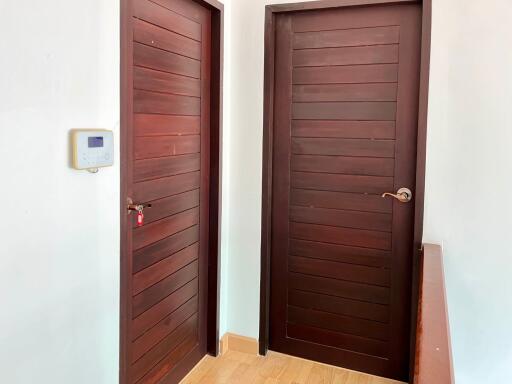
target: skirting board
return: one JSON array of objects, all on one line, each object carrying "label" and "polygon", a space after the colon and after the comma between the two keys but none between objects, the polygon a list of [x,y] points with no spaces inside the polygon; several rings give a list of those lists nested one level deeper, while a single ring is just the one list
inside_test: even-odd
[{"label": "skirting board", "polygon": [[241,352],[249,354],[257,355],[259,346],[258,341],[255,339],[251,338],[230,333],[226,333],[221,340],[221,347],[220,345],[221,354],[224,354],[229,351],[234,351]]}]

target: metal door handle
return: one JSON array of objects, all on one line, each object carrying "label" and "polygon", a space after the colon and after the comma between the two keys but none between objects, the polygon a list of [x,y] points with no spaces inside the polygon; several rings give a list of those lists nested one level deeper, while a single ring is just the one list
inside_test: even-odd
[{"label": "metal door handle", "polygon": [[145,208],[150,208],[153,206],[150,204],[134,204],[132,200],[130,199],[128,200],[127,209],[129,214],[132,212],[143,212]]},{"label": "metal door handle", "polygon": [[406,188],[402,188],[398,190],[396,194],[390,193],[385,193],[381,196],[384,198],[389,196],[394,198],[403,203],[406,203],[411,201],[413,196],[412,192],[410,189]]}]

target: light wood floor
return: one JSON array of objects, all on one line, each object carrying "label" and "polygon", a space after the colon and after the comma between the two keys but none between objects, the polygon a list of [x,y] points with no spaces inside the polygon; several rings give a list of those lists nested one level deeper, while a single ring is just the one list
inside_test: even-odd
[{"label": "light wood floor", "polygon": [[187,377],[180,384],[396,384],[401,383],[396,381],[368,375],[292,357],[271,351],[266,357],[257,356],[229,350],[225,355],[215,358],[209,356],[205,357]]}]

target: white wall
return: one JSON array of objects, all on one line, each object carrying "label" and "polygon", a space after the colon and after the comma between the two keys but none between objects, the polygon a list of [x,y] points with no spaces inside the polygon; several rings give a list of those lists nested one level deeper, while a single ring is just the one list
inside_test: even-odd
[{"label": "white wall", "polygon": [[[49,0],[42,2],[0,2],[1,25],[0,55],[0,161],[2,165],[0,239],[1,272],[0,361],[1,381],[12,384],[38,383],[117,383],[118,359],[119,250],[118,245],[119,163],[94,175],[69,169],[68,132],[70,128],[103,127],[119,132],[119,24],[119,0]],[[510,173],[512,163],[507,144],[512,140],[510,120],[507,115],[512,101],[511,52],[512,34],[508,28],[512,15],[512,4],[507,0],[494,0],[483,5],[477,0],[434,1],[432,69],[430,104],[425,239],[445,244],[449,301],[457,378],[459,383],[509,382],[512,363],[511,329],[512,253],[507,243],[508,228],[512,228],[512,210],[507,196],[512,188]],[[263,33],[264,5],[271,0],[226,0],[225,105],[224,150],[221,330],[258,337],[263,73]]]},{"label": "white wall", "polygon": [[[448,291],[457,382],[465,384],[510,382],[512,377],[512,306],[510,296],[512,292],[512,251],[507,241],[512,226],[512,207],[508,197],[512,188],[512,163],[509,146],[512,136],[509,112],[512,105],[512,62],[510,21],[512,17],[512,3],[507,0],[494,0],[483,3],[477,0],[433,0],[432,72],[430,102],[425,240],[442,243],[445,247]],[[258,338],[262,127],[264,6],[270,0],[235,0],[232,5],[231,99],[230,184],[228,268],[227,330]]]},{"label": "white wall", "polygon": [[509,26],[512,19],[512,3],[508,0],[496,0],[484,2],[476,0],[443,1],[434,0],[433,23],[427,177],[427,188],[425,218],[425,240],[443,244],[446,260],[447,287],[456,373],[458,383],[512,383],[512,249],[510,245],[512,226],[512,204],[509,197],[512,190],[512,126],[510,116],[512,104],[512,31]]},{"label": "white wall", "polygon": [[[119,114],[119,0],[48,0],[25,2],[0,1],[0,32],[3,37],[0,41],[0,157],[3,179],[0,185],[0,259],[1,263],[0,294],[0,382],[12,384],[46,383],[59,384],[112,384],[118,381],[119,355]],[[72,170],[69,166],[69,130],[73,128],[99,128],[114,129],[116,142],[116,161],[114,167],[102,170],[96,175]],[[229,124],[230,76],[225,76],[225,145],[229,144]],[[227,279],[222,279],[221,332],[226,331]],[[229,210],[229,173],[224,171],[224,206]],[[222,249],[226,251],[229,232],[224,219]],[[226,23],[226,58],[229,54],[230,24]],[[230,151],[224,153],[224,164],[229,163]],[[223,260],[222,275],[226,274],[227,260]],[[229,19],[229,0],[226,0],[226,19]],[[226,71],[232,63],[225,59]]]},{"label": "white wall", "polygon": [[117,158],[115,167],[103,170],[96,175],[69,169],[68,133],[71,128],[103,127],[114,130],[118,144],[119,122],[119,6],[117,0],[46,0],[42,1],[1,1],[0,47],[0,161],[2,172],[0,187],[1,220],[0,225],[0,309],[0,382],[14,384],[48,383],[65,384],[111,384],[117,382],[118,372],[119,244],[119,162]]}]

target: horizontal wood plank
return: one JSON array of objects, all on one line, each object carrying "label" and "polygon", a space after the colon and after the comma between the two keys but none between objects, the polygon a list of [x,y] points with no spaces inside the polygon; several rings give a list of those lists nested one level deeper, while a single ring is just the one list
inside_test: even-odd
[{"label": "horizontal wood plank", "polygon": [[169,353],[155,366],[144,376],[140,382],[140,384],[157,384],[162,383],[166,376],[171,372],[172,368],[176,366],[197,346],[198,342],[197,327],[195,327],[193,333],[185,338],[181,344]]},{"label": "horizontal wood plank", "polygon": [[343,210],[296,206],[290,206],[290,220],[294,222],[315,224],[342,227],[358,229],[364,229],[380,231],[391,232],[392,228],[392,215],[385,213],[366,212],[358,211]]},{"label": "horizontal wood plank", "polygon": [[[145,210],[144,215],[144,222],[146,225],[166,217],[192,209],[199,206],[200,200],[200,189],[194,190],[171,196],[158,200],[152,201],[152,207]],[[132,228],[138,228],[137,219],[137,215],[132,215]]]},{"label": "horizontal wood plank", "polygon": [[195,97],[201,97],[200,80],[189,77],[174,74],[150,69],[141,67],[135,67],[133,75],[134,79],[134,89],[151,91]]},{"label": "horizontal wood plank", "polygon": [[140,315],[171,294],[191,281],[197,278],[198,274],[198,261],[196,260],[175,272],[175,273],[167,277],[133,297],[132,304],[132,314],[134,318]]},{"label": "horizontal wood plank", "polygon": [[368,101],[372,102],[379,101],[396,101],[397,97],[397,83],[374,83],[370,84],[331,84],[309,85],[294,85],[292,91],[293,93],[292,98],[293,102],[346,102],[344,101],[353,102],[359,101],[362,102]]},{"label": "horizontal wood plank", "polygon": [[[292,19],[292,30],[295,32],[307,32],[333,30],[339,30],[341,25],[345,29],[354,29],[400,25],[400,12],[397,12],[397,7],[392,7],[387,4],[388,0],[368,0],[366,1],[374,11],[366,12],[362,12],[357,0],[344,0],[345,3],[351,3],[352,6],[335,7],[330,9],[325,9],[325,3],[316,3],[308,4],[309,9],[316,7],[323,8],[313,12],[297,12]],[[284,4],[279,7],[294,8],[302,8],[302,4],[298,4],[297,6]],[[411,0],[396,0],[396,3],[403,2],[411,2]]]},{"label": "horizontal wood plank", "polygon": [[135,113],[163,114],[192,116],[199,116],[201,109],[200,98],[185,96],[160,93],[150,91],[134,90],[133,108]]},{"label": "horizontal wood plank", "polygon": [[388,344],[382,341],[362,338],[324,329],[298,324],[287,324],[287,333],[288,337],[305,340],[313,343],[340,349],[353,351],[367,355],[381,357],[383,358],[387,356]]},{"label": "horizontal wood plank", "polygon": [[144,20],[158,26],[172,30],[172,31],[201,42],[201,26],[198,22],[193,21],[188,18],[170,10],[158,5],[151,1],[147,0],[135,0],[133,3],[133,13],[134,17]]},{"label": "horizontal wood plank", "polygon": [[134,182],[138,182],[186,173],[192,172],[200,170],[200,153],[195,153],[193,154],[163,157],[141,160],[136,160],[134,163]]},{"label": "horizontal wood plank", "polygon": [[373,27],[361,28],[341,29],[324,31],[310,32],[304,32],[294,33],[293,38],[293,49],[319,48],[346,47],[367,46],[373,45],[394,44],[399,43],[399,36],[400,30],[399,26],[387,26],[383,27]]},{"label": "horizontal wood plank", "polygon": [[389,322],[389,307],[385,305],[376,304],[341,298],[333,296],[297,290],[290,290],[288,293],[288,303],[293,306],[303,308],[317,310],[369,320],[385,323]]},{"label": "horizontal wood plank", "polygon": [[288,306],[288,322],[294,324],[299,324],[311,326],[322,329],[340,332],[347,334],[362,336],[364,338],[369,338],[383,341],[387,341],[392,337],[389,333],[389,327],[387,324],[345,316],[335,314],[321,311],[291,306]]},{"label": "horizontal wood plank", "polygon": [[386,192],[393,190],[393,178],[389,177],[367,176],[340,175],[336,174],[292,172],[291,177],[291,184],[292,188],[316,190],[321,191],[346,192],[374,194],[381,195]]},{"label": "horizontal wood plank", "polygon": [[207,12],[204,7],[200,4],[193,1],[187,0],[150,0],[178,14],[182,15],[186,15],[186,17],[196,22],[201,23],[204,21],[203,17]]},{"label": "horizontal wood plank", "polygon": [[191,58],[197,60],[201,60],[201,43],[195,40],[189,38],[155,25],[151,24],[139,19],[134,19],[133,27],[134,41],[142,44]]},{"label": "horizontal wood plank", "polygon": [[156,136],[140,137],[135,138],[134,143],[135,159],[138,160],[181,155],[199,153],[201,148],[200,137],[199,135],[189,135],[185,136],[168,136],[158,137]]},{"label": "horizontal wood plank", "polygon": [[294,256],[290,256],[288,260],[288,267],[289,271],[302,274],[355,282],[365,284],[375,285],[387,287],[390,285],[390,271],[386,269],[342,263],[331,261]]},{"label": "horizontal wood plank", "polygon": [[[169,353],[177,348],[179,344],[188,338],[192,337],[197,331],[197,315],[194,315],[187,320],[176,329],[173,333],[162,340],[162,341],[143,356],[131,367],[132,379],[132,383],[135,383],[151,371],[151,369],[166,357]],[[148,382],[145,378],[142,382]]]},{"label": "horizontal wood plank", "polygon": [[333,173],[357,175],[380,176],[393,176],[395,164],[394,159],[382,158],[361,157],[339,156],[300,155],[299,155],[292,155],[291,160],[291,171],[325,173]]},{"label": "horizontal wood plank", "polygon": [[133,187],[134,201],[145,203],[189,191],[198,189],[200,185],[200,172],[193,172],[189,173],[137,183]]},{"label": "horizontal wood plank", "polygon": [[292,120],[292,137],[320,138],[335,138],[358,139],[395,139],[395,121],[343,121],[321,120]]},{"label": "horizontal wood plank", "polygon": [[134,252],[133,257],[133,272],[136,273],[158,262],[191,245],[199,241],[199,226],[194,226],[176,234],[168,237],[147,247]]},{"label": "horizontal wood plank", "polygon": [[197,295],[198,291],[198,285],[197,278],[182,287],[136,318],[132,322],[131,332],[132,340],[135,340],[170,314],[193,297]]},{"label": "horizontal wood plank", "polygon": [[[133,342],[132,355],[132,363],[138,360],[152,348],[173,332],[178,327],[198,311],[198,300],[196,295],[149,330]],[[170,336],[175,338],[175,335]]]},{"label": "horizontal wood plank", "polygon": [[134,134],[135,137],[150,136],[165,136],[174,135],[178,136],[185,135],[198,135],[200,132],[200,116],[187,116],[165,115],[139,114],[134,114],[133,118]]},{"label": "horizontal wood plank", "polygon": [[356,210],[370,212],[392,213],[393,202],[389,199],[386,199],[377,194],[375,195],[360,193],[349,193],[325,191],[319,191],[299,189],[293,188],[290,193],[290,204],[309,207],[328,208],[337,209]]},{"label": "horizontal wood plank", "polygon": [[390,233],[386,232],[373,231],[357,229],[335,227],[298,223],[290,223],[290,237],[295,239],[324,242],[325,243],[336,244],[384,250],[391,250],[392,242],[392,237]]},{"label": "horizontal wood plank", "polygon": [[375,64],[373,65],[359,65],[302,67],[294,68],[292,74],[293,84],[339,84],[362,83],[390,83],[398,81],[398,64]]},{"label": "horizontal wood plank", "polygon": [[132,236],[133,248],[135,251],[173,235],[186,229],[194,226],[199,223],[199,208],[194,208],[187,211],[173,215],[155,222],[143,226],[134,230]]},{"label": "horizontal wood plank", "polygon": [[300,155],[316,155],[365,157],[388,158],[394,158],[395,154],[395,140],[349,139],[325,138],[292,138],[292,153]]},{"label": "horizontal wood plank", "polygon": [[389,304],[389,288],[377,286],[361,284],[347,281],[311,276],[294,273],[289,273],[288,288],[318,293],[355,300],[386,305]]},{"label": "horizontal wood plank", "polygon": [[133,64],[136,66],[148,68],[191,77],[199,79],[201,74],[201,62],[187,57],[148,46],[135,42],[133,45]]},{"label": "horizontal wood plank", "polygon": [[353,247],[335,244],[330,244],[313,241],[298,240],[290,239],[289,251],[290,255],[307,257],[325,260],[329,260],[343,263],[382,268],[389,268],[391,264],[391,252],[387,251],[360,247]]},{"label": "horizontal wood plank", "polygon": [[355,47],[333,48],[311,49],[297,50],[293,51],[293,67],[299,67],[326,66],[343,65],[378,64],[393,64],[398,63],[399,53],[398,44],[391,45],[371,46]]},{"label": "horizontal wood plank", "polygon": [[292,104],[292,118],[298,120],[379,120],[394,121],[396,118],[396,102],[323,102],[301,103],[296,102]]},{"label": "horizontal wood plank", "polygon": [[196,243],[178,252],[155,264],[133,275],[133,281],[132,285],[133,295],[137,295],[141,292],[175,273],[182,268],[197,260],[199,253],[199,243]]}]

